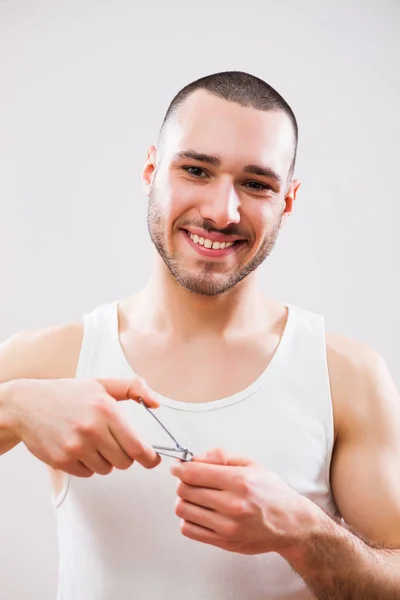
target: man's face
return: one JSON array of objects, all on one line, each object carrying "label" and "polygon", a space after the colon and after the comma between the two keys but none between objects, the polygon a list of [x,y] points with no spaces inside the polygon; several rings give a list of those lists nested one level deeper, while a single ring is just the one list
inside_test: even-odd
[{"label": "man's face", "polygon": [[[238,105],[216,97],[202,90],[198,90],[188,97],[179,111],[177,120],[167,125],[161,155],[157,157],[155,148],[151,146],[144,173],[145,189],[149,196],[148,227],[152,241],[173,277],[185,288],[194,293],[210,296],[215,296],[228,291],[240,282],[259,266],[271,252],[284,218],[290,213],[299,183],[287,181],[294,150],[293,128],[289,118],[282,112],[262,111]],[[249,165],[263,167],[267,173],[251,172]]]}]

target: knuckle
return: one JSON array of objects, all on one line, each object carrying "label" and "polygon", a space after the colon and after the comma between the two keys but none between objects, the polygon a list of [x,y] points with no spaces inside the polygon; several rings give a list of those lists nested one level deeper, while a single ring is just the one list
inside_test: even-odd
[{"label": "knuckle", "polygon": [[85,465],[78,460],[69,460],[65,460],[63,471],[75,476],[80,477],[87,477],[90,472]]},{"label": "knuckle", "polygon": [[105,396],[97,393],[91,399],[89,403],[89,405],[92,410],[95,413],[104,411],[107,404],[107,400]]},{"label": "knuckle", "polygon": [[94,472],[81,463],[80,463],[76,461],[75,462],[71,462],[70,473],[73,475],[83,478],[88,478],[93,476]]},{"label": "knuckle", "polygon": [[76,477],[83,478],[88,478],[88,473],[86,470],[82,469],[75,465],[75,467],[72,467],[70,471],[68,472],[72,475]]},{"label": "knuckle", "polygon": [[238,477],[237,482],[237,489],[239,493],[245,496],[246,496],[251,492],[252,488],[252,484],[250,480],[243,474]]},{"label": "knuckle", "polygon": [[97,398],[94,403],[93,407],[96,415],[97,414],[103,417],[108,417],[112,415],[114,408],[114,403],[110,402],[107,398]]},{"label": "knuckle", "polygon": [[69,471],[70,465],[71,465],[71,461],[69,457],[63,454],[59,454],[61,455],[58,455],[53,458],[51,466],[56,469],[58,470],[65,471]]},{"label": "knuckle", "polygon": [[104,465],[99,468],[97,472],[100,475],[106,475],[110,474],[113,470],[113,466],[111,465]]},{"label": "knuckle", "polygon": [[247,501],[243,500],[239,500],[231,504],[231,514],[236,517],[238,518],[242,518],[249,514],[249,507]]},{"label": "knuckle", "polygon": [[81,456],[83,450],[83,446],[81,442],[79,440],[71,439],[64,442],[63,449],[66,455],[66,460],[70,460],[70,456],[71,457],[75,458]]},{"label": "knuckle", "polygon": [[83,420],[76,423],[73,428],[76,434],[88,437],[96,435],[98,428],[98,424],[96,419],[92,418],[91,419]]},{"label": "knuckle", "polygon": [[238,524],[234,521],[229,521],[225,524],[224,529],[224,535],[231,538],[236,536],[238,532],[239,528]]},{"label": "knuckle", "polygon": [[128,449],[128,453],[131,458],[131,459],[136,460],[142,464],[146,463],[146,464],[150,461],[146,460],[146,454],[143,447],[138,443],[135,443],[135,441],[132,441],[132,443]]},{"label": "knuckle", "polygon": [[115,467],[120,470],[125,470],[129,468],[134,463],[134,459],[133,458],[125,457],[127,458],[122,458],[116,461],[115,462]]},{"label": "knuckle", "polygon": [[136,433],[132,428],[127,433],[126,437],[124,437],[124,445],[123,443],[124,450],[129,457],[135,459],[141,454],[143,446],[140,441]]}]

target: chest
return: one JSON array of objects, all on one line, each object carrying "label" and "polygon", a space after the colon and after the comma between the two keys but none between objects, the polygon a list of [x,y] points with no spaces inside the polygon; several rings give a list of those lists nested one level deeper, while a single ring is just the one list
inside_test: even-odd
[{"label": "chest", "polygon": [[273,336],[267,341],[258,339],[225,343],[218,340],[198,340],[186,343],[146,342],[135,340],[133,336],[121,336],[121,344],[127,360],[134,372],[143,377],[151,388],[166,397],[188,402],[209,402],[230,396],[247,388],[263,374],[273,360],[280,338]]}]

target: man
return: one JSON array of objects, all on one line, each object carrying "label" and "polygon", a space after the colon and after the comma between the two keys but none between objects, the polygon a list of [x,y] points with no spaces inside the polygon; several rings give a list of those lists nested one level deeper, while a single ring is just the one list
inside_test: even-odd
[{"label": "man", "polygon": [[[82,322],[14,336],[2,345],[0,353],[0,452],[5,452],[21,441],[51,469],[57,515],[60,570],[59,600],[187,599],[215,600],[400,599],[400,406],[397,391],[382,359],[369,347],[325,332],[322,317],[264,296],[255,285],[256,270],[272,250],[280,229],[290,214],[301,182],[293,178],[297,143],[297,121],[285,100],[264,81],[243,72],[225,72],[204,77],[181,90],[169,107],[156,148],[151,145],[142,176],[149,201],[148,228],[157,252],[148,286],[132,297],[96,308]],[[168,437],[139,401],[141,397],[179,441],[194,453],[194,460],[186,462],[160,458],[151,445],[166,444]]]}]

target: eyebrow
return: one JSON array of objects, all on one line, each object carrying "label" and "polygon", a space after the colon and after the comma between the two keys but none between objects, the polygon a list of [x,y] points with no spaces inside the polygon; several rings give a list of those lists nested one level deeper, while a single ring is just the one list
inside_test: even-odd
[{"label": "eyebrow", "polygon": [[[172,160],[178,160],[183,158],[196,160],[205,163],[210,164],[217,167],[221,166],[221,161],[218,156],[201,153],[199,153],[193,150],[188,150],[175,153]],[[266,166],[255,164],[248,164],[243,167],[243,172],[262,176],[267,178],[274,179],[277,183],[282,184],[282,177],[275,172],[272,168]]]}]

